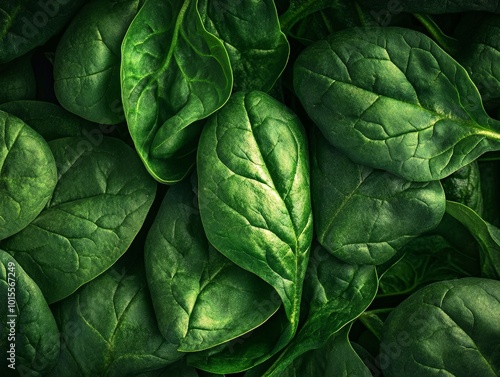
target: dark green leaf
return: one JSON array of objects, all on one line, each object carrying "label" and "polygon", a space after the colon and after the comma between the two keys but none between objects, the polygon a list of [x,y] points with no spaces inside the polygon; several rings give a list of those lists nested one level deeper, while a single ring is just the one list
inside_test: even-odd
[{"label": "dark green leaf", "polygon": [[[308,299],[309,313],[305,322],[298,333],[263,376],[281,376],[281,373],[299,357],[308,351],[322,348],[332,336],[348,323],[357,317],[370,305],[376,294],[378,287],[378,279],[375,266],[369,265],[360,266],[347,264],[330,255],[322,247],[317,247],[311,255],[306,277],[304,289],[304,297]],[[254,376],[251,372],[249,376]]]},{"label": "dark green leaf", "polygon": [[280,303],[278,299],[268,305],[258,307],[257,304],[272,295],[274,289],[252,273],[242,269],[221,254],[208,243],[200,219],[197,197],[190,182],[184,181],[171,188],[166,195],[146,240],[145,255],[147,277],[160,329],[165,338],[170,342],[179,346],[178,350],[186,352],[198,351],[212,347],[236,338],[262,324],[278,309]]},{"label": "dark green leaf", "polygon": [[443,189],[445,190],[446,199],[452,201],[459,202],[471,208],[479,214],[481,215],[483,211],[483,199],[481,189],[481,181],[479,167],[478,163],[475,161],[460,169],[448,177],[442,180]]},{"label": "dark green leaf", "polygon": [[287,64],[289,52],[289,47],[287,39],[281,31],[273,0],[201,0],[199,7],[206,28],[223,41],[229,56],[234,76],[234,90],[256,90],[269,91],[274,84]]},{"label": "dark green leaf", "polygon": [[150,297],[142,264],[124,267],[119,263],[105,273],[83,287],[74,294],[55,306],[54,313],[63,339],[60,357],[55,367],[50,373],[51,377],[86,376],[127,377],[165,367],[182,357],[182,354],[176,351],[175,346],[162,337],[157,326],[156,319]]},{"label": "dark green leaf", "polygon": [[40,212],[49,200],[57,181],[56,164],[50,148],[40,135],[18,118],[0,110],[0,241],[18,232],[27,226]]},{"label": "dark green leaf", "polygon": [[357,354],[352,347],[348,338],[349,331],[351,326],[347,325],[332,337],[325,346],[319,349],[310,351],[300,356],[278,376],[283,377],[310,376],[335,377],[341,376],[360,377],[372,377],[371,373]]},{"label": "dark green leaf", "polygon": [[482,20],[479,25],[474,25],[476,28],[472,34],[472,40],[467,41],[457,57],[459,61],[467,70],[470,74],[472,79],[477,86],[485,102],[492,100],[500,100],[500,68],[497,63],[500,59],[500,16],[495,15]]},{"label": "dark green leaf", "polygon": [[369,8],[377,9],[392,13],[408,12],[413,13],[426,13],[433,14],[450,13],[468,11],[484,11],[500,13],[500,2],[497,0],[482,0],[478,1],[462,0],[445,1],[427,0],[413,1],[415,0],[399,0],[395,1],[381,0],[357,0],[360,4]]},{"label": "dark green leaf", "polygon": [[12,101],[28,99],[33,99],[36,94],[36,82],[33,68],[31,64],[31,56],[27,55],[11,62],[0,66],[0,104]]},{"label": "dark green leaf", "polygon": [[308,113],[331,144],[343,151],[354,162],[389,171],[411,181],[429,181],[444,178],[474,160],[485,152],[500,149],[500,122],[489,117],[483,109],[479,93],[465,70],[428,37],[416,31],[396,27],[376,28],[348,29],[335,33],[325,41],[320,41],[308,47],[297,59],[294,72],[294,85],[297,95]]},{"label": "dark green leaf", "polygon": [[445,211],[445,197],[440,182],[415,183],[407,181],[387,172],[370,168],[353,162],[316,132],[313,137],[311,168],[312,200],[315,219],[315,228],[319,242],[335,256],[348,263],[359,264],[381,264],[393,257],[400,248],[414,237],[436,227],[439,223]]},{"label": "dark green leaf", "polygon": [[401,303],[389,316],[384,325],[384,335],[382,339],[380,360],[384,361],[383,370],[386,377],[424,376],[445,376],[468,377],[473,376],[492,377],[497,376],[500,369],[500,326],[497,315],[500,311],[500,281],[477,278],[464,278],[459,280],[442,281],[426,286]]},{"label": "dark green leaf", "polygon": [[205,30],[197,9],[197,1],[185,0],[146,1],[130,26],[123,41],[121,73],[123,106],[130,132],[138,152],[150,173],[159,181],[165,183],[172,183],[183,179],[192,168],[195,162],[196,143],[201,131],[201,120],[220,108],[229,98],[233,84],[232,73],[228,55],[222,41]]},{"label": "dark green leaf", "polygon": [[459,203],[447,201],[446,212],[456,219],[468,229],[479,245],[481,261],[481,276],[494,279],[500,279],[500,229],[484,221],[478,214],[468,207]]},{"label": "dark green leaf", "polygon": [[23,101],[14,101],[0,105],[0,110],[4,111],[20,118],[43,137],[47,141],[65,137],[76,136],[85,136],[91,143],[96,144],[100,143],[106,130],[103,128],[98,130],[97,126],[69,112],[57,105],[50,102],[25,100]]},{"label": "dark green leaf", "polygon": [[12,0],[3,2],[0,6],[0,63],[4,63],[12,60],[43,44],[63,28],[68,21],[78,10],[84,2],[84,0],[57,0],[53,1],[49,0],[36,1],[30,0]]},{"label": "dark green leaf", "polygon": [[39,288],[18,263],[8,254],[0,249],[0,308],[0,325],[1,329],[0,348],[2,355],[0,363],[0,371],[3,376],[14,372],[13,368],[17,370],[19,376],[41,377],[53,367],[57,360],[60,348],[59,332],[53,316]]},{"label": "dark green leaf", "polygon": [[70,111],[86,119],[103,124],[115,124],[124,121],[124,116],[121,101],[120,81],[121,43],[132,20],[138,11],[141,0],[112,0],[104,1],[96,0],[87,3],[73,19],[61,38],[56,51],[54,65],[55,92],[61,105]]},{"label": "dark green leaf", "polygon": [[141,227],[154,198],[156,189],[155,183],[147,173],[132,149],[118,139],[104,138],[100,144],[94,146],[84,137],[61,138],[50,142],[58,169],[59,179],[51,199],[38,217],[20,232],[2,242],[0,246],[14,256],[38,285],[49,303],[60,300],[75,291],[78,287],[94,278],[110,267],[126,250]]},{"label": "dark green leaf", "polygon": [[432,282],[470,276],[475,276],[476,270],[475,266],[480,264],[477,260],[463,254],[454,247],[445,239],[441,236],[436,234],[423,236],[416,238],[403,248],[405,255],[401,260],[390,268],[383,276],[380,281],[380,295],[389,295],[406,294]]}]

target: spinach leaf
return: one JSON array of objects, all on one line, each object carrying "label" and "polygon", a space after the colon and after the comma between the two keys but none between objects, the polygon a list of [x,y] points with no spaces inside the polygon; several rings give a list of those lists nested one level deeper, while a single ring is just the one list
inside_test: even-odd
[{"label": "spinach leaf", "polygon": [[85,0],[44,1],[20,0],[4,1],[0,6],[0,44],[0,63],[5,63],[23,55],[34,48],[43,44],[60,31],[68,21],[78,10],[83,4]]},{"label": "spinach leaf", "polygon": [[351,345],[348,336],[351,326],[347,325],[332,337],[325,346],[319,349],[309,351],[298,358],[278,376],[283,377],[308,376],[319,376],[330,377],[345,376],[368,377],[373,376],[370,372]]},{"label": "spinach leaf", "polygon": [[270,90],[286,66],[289,53],[289,45],[285,36],[281,31],[274,3],[272,0],[201,0],[199,7],[206,29],[221,39],[229,55],[234,77],[234,90],[257,90],[266,91]]},{"label": "spinach leaf", "polygon": [[298,321],[302,288],[312,237],[312,219],[309,186],[309,167],[306,137],[300,121],[289,109],[265,93],[255,91],[247,93],[236,92],[226,105],[209,119],[200,138],[197,161],[198,165],[200,214],[208,239],[220,252],[240,266],[256,274],[275,288],[282,300],[290,323],[296,328]]},{"label": "spinach leaf", "polygon": [[179,359],[183,355],[175,350],[175,346],[162,337],[159,331],[150,297],[142,264],[124,265],[119,263],[83,287],[74,294],[57,304],[54,309],[54,314],[61,332],[62,341],[61,353],[57,364],[51,372],[52,377],[81,376],[125,377],[162,368]]},{"label": "spinach leaf", "polygon": [[481,276],[494,279],[500,279],[500,229],[484,221],[478,214],[468,207],[459,203],[447,201],[446,212],[456,219],[468,229],[479,245],[481,264]]},{"label": "spinach leaf", "polygon": [[481,183],[481,193],[484,201],[482,218],[495,226],[500,227],[500,197],[498,193],[500,190],[500,174],[498,173],[500,170],[500,161],[480,161],[479,163]]},{"label": "spinach leaf", "polygon": [[479,25],[476,24],[478,28],[472,35],[472,40],[468,41],[461,50],[456,59],[467,69],[470,74],[471,78],[477,86],[485,102],[493,100],[500,100],[500,70],[498,63],[500,56],[500,16],[495,15],[482,20]]},{"label": "spinach leaf", "polygon": [[315,219],[315,228],[319,243],[335,256],[348,263],[359,264],[382,264],[395,255],[397,251],[414,237],[432,229],[438,225],[445,211],[445,198],[442,186],[438,181],[421,183],[409,182],[385,171],[373,169],[353,162],[324,139],[318,131],[312,138],[311,179],[312,200]]},{"label": "spinach leaf", "polygon": [[484,11],[500,13],[500,3],[496,0],[475,1],[463,0],[444,1],[428,0],[415,1],[411,0],[400,0],[392,2],[385,0],[357,0],[360,4],[369,8],[385,10],[389,12],[396,13],[402,12],[421,13],[435,14],[461,12],[466,11]]},{"label": "spinach leaf", "polygon": [[169,189],[165,197],[148,235],[145,246],[146,273],[159,326],[163,335],[170,343],[178,345],[179,351],[190,352],[203,350],[231,340],[257,327],[267,320],[279,307],[279,300],[270,301],[269,305],[257,306],[258,303],[272,296],[273,288],[252,273],[242,269],[230,261],[209,244],[205,235],[199,214],[197,196],[190,182],[184,181]]},{"label": "spinach leaf", "polygon": [[39,288],[18,263],[8,254],[0,249],[0,298],[2,303],[0,311],[0,324],[1,328],[0,349],[2,356],[0,363],[0,369],[3,375],[13,373],[15,368],[19,376],[42,376],[52,368],[56,362],[59,354],[60,346],[59,332],[53,316]]},{"label": "spinach leaf", "polygon": [[0,104],[12,101],[27,99],[33,99],[36,95],[36,82],[33,68],[31,64],[31,56],[27,55],[6,64],[0,65]]},{"label": "spinach leaf", "polygon": [[446,239],[439,235],[434,234],[417,237],[409,243],[403,249],[405,255],[400,261],[388,269],[379,282],[379,297],[384,296],[408,294],[426,285],[437,281],[453,279],[470,276],[477,276],[478,271],[475,266],[480,264],[476,259],[463,254],[449,243]]},{"label": "spinach leaf", "polygon": [[319,41],[305,49],[296,60],[294,71],[294,85],[297,95],[308,113],[330,143],[340,149],[354,162],[389,171],[411,181],[429,181],[444,178],[477,158],[484,152],[500,149],[500,122],[489,117],[483,109],[480,96],[466,71],[428,37],[416,31],[395,27],[379,28],[345,29],[332,35],[326,41]]},{"label": "spinach leaf", "polygon": [[115,124],[124,121],[124,116],[121,102],[120,79],[121,43],[132,20],[138,11],[141,0],[115,0],[101,1],[95,0],[86,4],[73,19],[60,40],[56,51],[54,65],[54,79],[55,93],[61,105],[70,111],[86,119],[96,122],[107,124]]},{"label": "spinach leaf", "polygon": [[205,30],[197,8],[198,1],[184,0],[146,0],[144,4],[130,26],[124,39],[122,47],[121,81],[123,105],[129,129],[139,155],[154,178],[163,183],[172,183],[183,179],[195,164],[196,143],[201,131],[201,120],[220,108],[230,96],[233,80],[229,58],[223,43],[217,37]]},{"label": "spinach leaf", "polygon": [[49,303],[58,301],[69,295],[83,284],[91,280],[111,266],[126,250],[141,227],[154,198],[156,189],[155,183],[145,170],[133,150],[118,139],[104,138],[100,144],[94,146],[81,136],[54,140],[50,144],[58,169],[58,181],[52,196],[43,211],[22,231],[3,241],[0,246],[16,258],[30,276],[39,286]]},{"label": "spinach leaf", "polygon": [[50,148],[40,135],[16,117],[0,111],[0,241],[18,232],[27,226],[40,212],[49,200],[56,185],[57,178],[55,161]]},{"label": "spinach leaf", "polygon": [[459,202],[471,208],[480,215],[483,213],[483,197],[481,191],[481,181],[479,167],[477,161],[472,162],[441,181],[444,189],[447,200]]},{"label": "spinach leaf", "polygon": [[21,119],[44,138],[47,141],[65,137],[76,136],[85,136],[91,143],[96,144],[100,143],[104,132],[100,131],[96,125],[69,112],[60,106],[49,102],[29,100],[24,100],[20,101],[13,101],[0,105],[0,109]]},{"label": "spinach leaf", "polygon": [[[224,344],[199,352],[188,353],[186,357],[188,364],[205,371],[217,374],[236,373],[244,371],[261,364],[275,355],[289,343],[295,333],[295,329],[289,321],[283,308],[281,307],[278,312],[256,329]],[[272,305],[276,302],[276,297],[272,296],[264,300],[256,303],[256,308],[260,308]],[[278,302],[281,300],[277,297]]]},{"label": "spinach leaf", "polygon": [[497,376],[500,369],[500,354],[498,350],[498,339],[500,339],[500,327],[497,318],[500,307],[500,281],[478,278],[464,278],[459,280],[442,281],[426,286],[404,301],[391,312],[384,325],[384,332],[380,348],[384,375],[388,377],[396,376],[400,377],[425,375],[482,376]]},{"label": "spinach leaf", "polygon": [[290,0],[289,5],[286,11],[280,17],[280,21],[281,27],[284,33],[288,34],[291,28],[300,20],[308,16],[309,15],[326,8],[333,6],[337,6],[340,1],[324,0]]},{"label": "spinach leaf", "polygon": [[[297,359],[303,360],[308,355],[308,351],[320,349],[326,345],[330,338],[351,321],[361,314],[370,304],[375,297],[378,287],[378,279],[375,267],[371,265],[350,265],[332,256],[323,248],[317,247],[311,255],[304,286],[304,296],[308,301],[308,315],[300,330],[291,342],[262,376],[281,376],[289,366],[294,365]],[[249,372],[249,377],[256,376],[255,372]]]}]

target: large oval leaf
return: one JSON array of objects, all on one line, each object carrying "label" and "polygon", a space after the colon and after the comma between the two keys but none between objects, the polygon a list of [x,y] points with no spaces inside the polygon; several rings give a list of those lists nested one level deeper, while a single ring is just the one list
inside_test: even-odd
[{"label": "large oval leaf", "polygon": [[18,118],[0,110],[0,240],[10,236],[25,228],[40,212],[46,204],[51,196],[57,181],[56,166],[52,153],[44,139],[35,131]]},{"label": "large oval leaf", "polygon": [[63,340],[60,357],[55,367],[49,374],[54,377],[86,376],[131,377],[143,372],[162,368],[181,358],[182,354],[175,350],[175,346],[162,337],[159,331],[149,293],[142,263],[135,262],[125,267],[123,263],[118,263],[105,273],[83,287],[78,292],[57,304],[53,309]]},{"label": "large oval leaf", "polygon": [[190,182],[184,181],[169,189],[165,197],[148,235],[145,246],[145,257],[147,277],[160,329],[165,338],[173,344],[179,345],[179,351],[191,352],[203,350],[231,340],[251,330],[265,322],[279,307],[279,301],[275,300],[268,305],[257,308],[256,303],[266,300],[272,295],[273,289],[254,274],[240,268],[220,253],[208,243],[202,225],[199,213],[197,196]]},{"label": "large oval leaf", "polygon": [[393,310],[384,324],[380,360],[384,360],[384,375],[388,377],[423,376],[436,376],[447,375],[459,377],[479,376],[488,377],[498,376],[500,369],[500,326],[497,315],[500,311],[500,281],[477,278],[465,278],[456,280],[443,281],[429,285],[415,293]]},{"label": "large oval leaf", "polygon": [[225,107],[211,117],[202,134],[198,153],[199,199],[201,216],[208,239],[214,246],[235,263],[259,276],[273,286],[281,297],[288,317],[293,326],[297,326],[302,287],[312,236],[312,219],[309,188],[309,169],[306,136],[298,118],[286,107],[263,92],[238,93],[233,95]]},{"label": "large oval leaf", "polygon": [[426,35],[408,28],[367,28],[347,29],[333,34],[326,40],[317,42],[304,51],[296,61],[294,72],[294,85],[297,95],[308,113],[331,144],[343,151],[351,160],[372,167],[387,170],[411,181],[429,181],[444,178],[474,160],[484,152],[500,149],[500,122],[489,117],[484,110],[478,91],[463,68]]},{"label": "large oval leaf", "polygon": [[34,70],[31,61],[31,53],[25,56],[3,65],[0,65],[0,104],[12,101],[30,99],[35,98],[36,94],[36,83]]},{"label": "large oval leaf", "polygon": [[0,307],[0,328],[2,329],[0,341],[0,349],[2,356],[0,363],[0,369],[3,375],[10,375],[14,369],[18,371],[20,375],[38,377],[45,375],[56,363],[60,349],[60,341],[59,332],[55,320],[43,295],[39,288],[18,263],[8,254],[0,249],[0,299],[2,303]]},{"label": "large oval leaf", "polygon": [[312,200],[315,219],[315,228],[319,242],[336,257],[348,263],[359,264],[381,264],[393,257],[401,247],[415,237],[436,227],[444,214],[446,201],[441,183],[437,181],[424,183],[410,182],[385,171],[374,169],[354,163],[336,148],[330,145],[317,131],[313,140],[311,168]]},{"label": "large oval leaf", "polygon": [[123,42],[121,72],[123,105],[129,129],[137,150],[150,173],[159,181],[165,183],[172,183],[183,179],[195,164],[196,144],[201,132],[201,120],[220,108],[230,96],[233,81],[229,58],[222,42],[212,34],[205,30],[197,9],[197,1],[187,0],[146,1],[130,26]]},{"label": "large oval leaf", "polygon": [[95,122],[107,124],[115,124],[124,121],[124,116],[121,102],[120,79],[121,45],[126,32],[133,18],[138,11],[141,0],[111,0],[107,1],[92,1],[85,5],[73,19],[61,38],[57,47],[54,63],[54,85],[55,93],[61,105],[70,111],[84,118]]},{"label": "large oval leaf", "polygon": [[61,138],[50,142],[58,168],[59,179],[53,194],[45,209],[22,231],[3,241],[0,246],[13,255],[38,285],[50,304],[69,295],[83,284],[94,278],[108,268],[125,252],[139,230],[154,199],[156,188],[155,182],[147,173],[133,150],[119,140],[105,137],[99,145],[93,145],[84,137]]}]

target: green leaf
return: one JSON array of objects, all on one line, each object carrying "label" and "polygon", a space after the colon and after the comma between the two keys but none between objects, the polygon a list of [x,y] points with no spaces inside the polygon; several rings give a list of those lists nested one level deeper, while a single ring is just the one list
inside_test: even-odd
[{"label": "green leaf", "polygon": [[221,107],[230,96],[233,80],[229,57],[221,40],[205,30],[197,8],[197,1],[185,0],[167,0],[159,2],[155,0],[147,0],[131,24],[123,41],[121,74],[123,106],[129,129],[139,155],[154,178],[163,183],[172,183],[182,180],[194,166],[196,153],[196,144],[200,134],[202,125],[200,121]]},{"label": "green leaf", "polygon": [[[467,255],[463,254],[449,243],[446,239],[437,234],[421,236],[413,240],[403,248],[405,255],[400,261],[388,269],[379,282],[380,286],[379,296],[407,294],[435,281],[447,280],[470,276],[476,276],[476,265],[479,265],[479,261]],[[461,231],[457,227],[454,232]]]},{"label": "green leaf", "polygon": [[403,12],[436,14],[462,12],[467,11],[485,11],[489,12],[500,13],[500,3],[496,0],[475,1],[465,0],[442,1],[430,0],[422,0],[418,1],[408,0],[398,0],[393,2],[389,2],[386,0],[357,0],[360,4],[369,8],[378,9],[386,12],[395,14]]},{"label": "green leaf", "polygon": [[445,196],[441,185],[438,181],[421,183],[411,182],[384,171],[374,169],[352,162],[341,152],[326,141],[317,131],[312,138],[311,179],[312,200],[315,219],[315,228],[319,243],[335,256],[348,263],[359,264],[382,264],[395,255],[399,249],[416,236],[432,229],[438,225],[445,211]]},{"label": "green leaf", "polygon": [[100,143],[106,130],[102,129],[98,129],[96,125],[77,116],[69,112],[60,106],[49,102],[29,100],[23,100],[21,101],[14,101],[0,105],[0,110],[7,112],[21,119],[43,137],[47,141],[65,137],[78,136],[85,136],[91,143],[96,144]]},{"label": "green leaf", "polygon": [[47,144],[40,135],[18,118],[0,110],[0,241],[22,230],[40,213],[50,198],[57,182],[56,165],[52,153]]},{"label": "green leaf", "polygon": [[0,66],[0,104],[12,101],[28,99],[33,99],[36,95],[36,83],[34,71],[31,62],[31,55],[27,55],[6,64]]},{"label": "green leaf", "polygon": [[465,278],[457,280],[442,281],[427,286],[418,291],[403,302],[391,312],[384,325],[384,333],[380,348],[380,360],[384,360],[383,374],[388,377],[423,376],[439,376],[443,375],[461,377],[477,376],[490,377],[498,376],[500,368],[500,326],[497,319],[500,311],[500,281],[478,278]]},{"label": "green leaf", "polygon": [[111,266],[127,249],[142,225],[155,196],[156,186],[154,180],[148,175],[134,151],[118,139],[104,138],[100,144],[92,145],[87,139],[80,137],[59,139],[49,142],[58,168],[59,178],[52,197],[38,217],[20,232],[2,242],[0,246],[16,258],[30,276],[39,286],[49,303],[55,302],[69,295],[83,284],[91,280]]},{"label": "green leaf", "polygon": [[468,207],[459,203],[447,201],[446,212],[460,222],[464,227],[468,229],[479,245],[481,264],[481,276],[494,279],[500,279],[500,229],[484,221],[478,214]]},{"label": "green leaf", "polygon": [[54,312],[63,340],[59,360],[50,375],[54,377],[87,376],[127,377],[162,368],[181,358],[182,354],[177,352],[175,346],[162,337],[157,326],[156,319],[150,297],[142,264],[126,265],[119,263],[105,273],[83,287],[74,294],[55,306]]},{"label": "green leaf", "polygon": [[373,376],[352,347],[348,338],[351,325],[347,325],[331,338],[325,346],[319,349],[309,351],[299,357],[278,376],[282,377],[313,376],[335,377],[342,376],[368,377]]},{"label": "green leaf", "polygon": [[275,288],[282,300],[289,320],[293,327],[297,327],[302,288],[312,237],[312,219],[309,188],[309,169],[306,137],[300,121],[289,109],[265,93],[255,91],[247,93],[239,92],[233,95],[228,103],[209,120],[201,136],[198,154],[199,198],[201,218],[209,241],[224,255],[242,267],[256,274]]},{"label": "green leaf", "polygon": [[[317,247],[311,255],[306,277],[304,289],[304,296],[308,301],[308,315],[300,330],[291,342],[262,376],[281,376],[282,372],[298,358],[307,355],[307,351],[320,349],[326,345],[330,338],[346,325],[361,314],[370,304],[375,297],[378,287],[378,279],[375,266],[371,265],[349,265],[332,256],[321,247]],[[256,375],[251,372],[248,377]]]},{"label": "green leaf", "polygon": [[453,174],[442,180],[443,189],[445,190],[446,199],[452,201],[459,202],[471,208],[479,214],[481,215],[483,211],[483,197],[481,191],[481,181],[479,167],[477,161],[475,161],[454,172]]},{"label": "green leaf", "polygon": [[179,351],[190,352],[207,349],[238,337],[262,324],[278,309],[280,302],[276,300],[268,305],[256,307],[258,303],[273,295],[273,289],[254,274],[240,268],[221,254],[209,244],[204,232],[199,214],[197,196],[190,182],[184,181],[169,189],[165,197],[154,222],[148,234],[145,247],[145,259],[148,282],[160,329],[164,337],[171,343],[179,346]]},{"label": "green leaf", "polygon": [[14,0],[3,2],[0,6],[0,63],[5,63],[23,55],[38,46],[42,45],[61,30],[72,16],[74,15],[83,4],[85,0],[61,0],[51,1]]},{"label": "green leaf", "polygon": [[337,147],[355,162],[375,168],[387,170],[411,181],[429,181],[444,178],[471,162],[485,152],[500,149],[500,122],[489,117],[483,109],[479,93],[464,69],[429,38],[423,34],[413,30],[393,27],[381,28],[366,28],[347,29],[333,34],[326,40],[315,43],[302,52],[296,61],[294,71],[294,85],[296,93],[309,115],[332,145]]},{"label": "green leaf", "polygon": [[115,124],[125,121],[121,101],[120,78],[121,47],[122,41],[128,28],[139,8],[141,0],[117,0],[99,1],[95,0],[86,4],[73,19],[61,38],[57,47],[54,64],[54,87],[57,98],[63,107],[84,118],[95,122],[107,124]]},{"label": "green leaf", "polygon": [[[235,373],[245,371],[262,363],[274,356],[288,344],[292,338],[296,329],[289,321],[283,308],[279,308],[281,309],[267,321],[252,331],[226,343],[203,351],[190,353],[186,356],[188,364],[205,371],[218,374]],[[266,307],[280,301],[279,297],[272,296],[256,303],[256,310]]]},{"label": "green leaf", "polygon": [[290,49],[286,37],[281,31],[276,9],[273,0],[201,0],[199,7],[205,26],[208,30],[222,40],[229,55],[234,76],[234,90],[254,90],[269,91],[283,71],[287,63]]},{"label": "green leaf", "polygon": [[482,19],[480,25],[474,24],[475,29],[473,34],[468,30],[471,35],[472,39],[466,43],[463,43],[463,47],[457,56],[457,60],[465,67],[470,74],[471,78],[477,86],[485,102],[492,100],[500,100],[500,69],[497,64],[500,58],[500,16],[496,15]]},{"label": "green leaf", "polygon": [[15,368],[20,376],[40,377],[48,372],[56,363],[60,349],[60,343],[59,332],[53,316],[39,288],[18,263],[8,254],[0,249],[0,299],[2,303],[0,307],[0,325],[2,329],[0,341],[0,350],[2,354],[0,368],[2,375],[12,373]]}]

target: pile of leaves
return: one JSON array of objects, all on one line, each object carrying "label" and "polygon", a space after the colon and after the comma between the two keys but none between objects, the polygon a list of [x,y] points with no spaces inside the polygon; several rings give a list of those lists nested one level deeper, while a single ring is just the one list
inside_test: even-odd
[{"label": "pile of leaves", "polygon": [[13,0],[0,5],[0,364],[2,376],[203,377],[225,375],[252,377],[325,376],[500,376],[500,5],[498,1],[273,0]]}]

